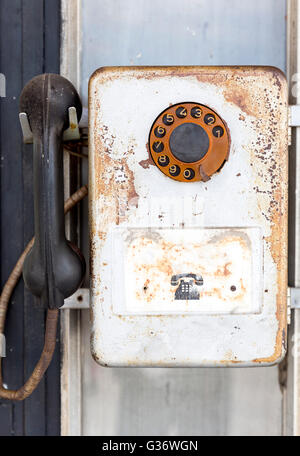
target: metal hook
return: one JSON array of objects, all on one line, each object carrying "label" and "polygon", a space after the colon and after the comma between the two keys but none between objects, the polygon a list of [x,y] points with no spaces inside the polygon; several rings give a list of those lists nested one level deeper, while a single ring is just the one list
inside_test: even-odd
[{"label": "metal hook", "polygon": [[[63,133],[63,141],[75,140],[79,140],[80,138],[79,125],[77,116],[77,112],[75,107],[69,107],[68,110],[69,123],[69,127]],[[23,143],[28,144],[33,143],[33,137],[32,133],[27,114],[24,112],[19,113],[19,118],[23,135]]]}]

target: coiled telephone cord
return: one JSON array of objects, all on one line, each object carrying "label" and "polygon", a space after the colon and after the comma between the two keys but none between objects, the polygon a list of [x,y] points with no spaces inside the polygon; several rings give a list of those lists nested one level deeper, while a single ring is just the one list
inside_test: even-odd
[{"label": "coiled telephone cord", "polygon": [[[0,397],[5,399],[22,401],[29,396],[36,388],[40,382],[50,363],[54,353],[56,342],[56,335],[59,309],[48,309],[47,313],[44,346],[41,356],[29,378],[24,385],[17,390],[10,390],[5,388],[3,384],[2,373],[2,359],[0,356]],[[34,244],[34,238],[32,238],[21,255],[5,284],[0,297],[0,336],[4,337],[4,330],[7,311],[10,298],[17,283],[22,273],[23,264],[26,256]],[[75,192],[71,197],[66,200],[64,207],[65,214],[69,211],[88,194],[88,187],[85,185]]]}]

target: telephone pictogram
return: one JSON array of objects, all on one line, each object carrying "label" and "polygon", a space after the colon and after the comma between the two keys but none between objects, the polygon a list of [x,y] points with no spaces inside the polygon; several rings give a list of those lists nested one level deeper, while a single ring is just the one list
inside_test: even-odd
[{"label": "telephone pictogram", "polygon": [[[175,300],[196,300],[200,299],[200,293],[197,287],[202,286],[203,284],[203,280],[202,276],[191,273],[181,273],[183,274],[173,275],[171,279],[171,285],[175,286],[179,285],[175,292]],[[182,280],[186,278],[190,278],[192,280]],[[180,284],[179,282],[180,279]]]}]

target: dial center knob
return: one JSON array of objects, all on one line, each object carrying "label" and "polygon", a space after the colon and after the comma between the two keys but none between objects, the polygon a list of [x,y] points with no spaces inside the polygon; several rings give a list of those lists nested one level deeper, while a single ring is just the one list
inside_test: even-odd
[{"label": "dial center knob", "polygon": [[209,137],[205,130],[198,124],[187,122],[189,123],[184,123],[176,127],[172,132],[170,136],[169,143],[170,149],[173,155],[180,161],[185,163],[189,163],[196,162],[200,160],[205,156],[208,151],[209,147]]}]

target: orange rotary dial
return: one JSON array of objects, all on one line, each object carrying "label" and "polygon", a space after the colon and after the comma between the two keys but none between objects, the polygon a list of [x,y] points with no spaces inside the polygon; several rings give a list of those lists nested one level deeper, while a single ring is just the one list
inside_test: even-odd
[{"label": "orange rotary dial", "polygon": [[220,171],[228,158],[230,141],[228,128],[219,115],[213,110],[207,106],[198,103],[188,102],[173,105],[161,112],[154,122],[151,128],[149,138],[149,146],[152,158],[157,167],[167,176],[178,181],[184,182],[207,181],[213,173]]}]

